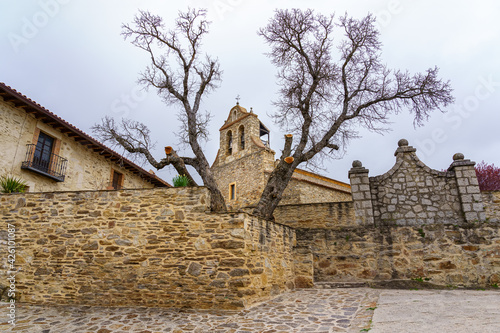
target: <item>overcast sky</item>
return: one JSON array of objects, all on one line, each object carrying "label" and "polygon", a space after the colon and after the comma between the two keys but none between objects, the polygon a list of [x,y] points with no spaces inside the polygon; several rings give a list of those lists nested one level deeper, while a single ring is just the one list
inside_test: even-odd
[{"label": "overcast sky", "polygon": [[[223,73],[221,86],[204,100],[202,108],[214,114],[210,130],[211,140],[206,145],[207,158],[212,162],[217,152],[220,128],[239,95],[242,107],[253,110],[271,131],[271,145],[279,157],[284,132],[274,125],[267,115],[273,112],[272,101],[276,99],[275,70],[264,53],[270,49],[256,33],[257,29],[266,25],[275,8],[311,8],[323,13],[349,14],[359,19],[370,12],[377,16],[383,44],[383,60],[391,68],[422,72],[430,67],[439,66],[441,78],[451,81],[456,102],[445,114],[436,112],[423,127],[414,129],[411,116],[404,112],[392,118],[392,131],[383,135],[362,131],[362,137],[353,141],[343,159],[329,161],[320,173],[333,178],[348,182],[347,174],[353,160],[360,159],[373,177],[391,169],[395,161],[393,154],[399,139],[405,138],[416,148],[419,158],[431,168],[444,169],[451,165],[453,153],[460,152],[475,162],[485,161],[500,166],[500,21],[500,2],[492,0],[473,1],[348,0],[344,1],[302,0],[272,0],[268,1],[248,0],[133,1],[129,0],[0,0],[0,81],[16,89],[89,134],[91,126],[105,116],[126,117],[142,121],[150,127],[153,137],[158,143],[156,157],[161,160],[164,145],[176,146],[178,140],[173,134],[179,127],[174,106],[165,106],[154,91],[144,92],[136,82],[139,73],[149,62],[148,55],[134,47],[120,35],[122,23],[130,23],[139,8],[163,16],[167,24],[175,19],[179,10],[185,10],[188,6],[207,8],[212,22],[210,34],[204,42],[204,51],[219,58]],[[166,180],[171,182],[172,170],[157,173]]]}]

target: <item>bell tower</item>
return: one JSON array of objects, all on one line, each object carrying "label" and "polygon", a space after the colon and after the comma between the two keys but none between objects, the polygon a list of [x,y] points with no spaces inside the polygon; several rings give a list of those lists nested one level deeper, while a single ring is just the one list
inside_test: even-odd
[{"label": "bell tower", "polygon": [[251,108],[250,113],[238,103],[230,111],[226,121],[220,129],[220,143],[217,156],[212,166],[212,170],[215,176],[221,191],[225,197],[228,207],[234,209],[255,204],[264,188],[267,174],[273,170],[275,152],[269,147],[270,139],[269,130],[258,118]]}]

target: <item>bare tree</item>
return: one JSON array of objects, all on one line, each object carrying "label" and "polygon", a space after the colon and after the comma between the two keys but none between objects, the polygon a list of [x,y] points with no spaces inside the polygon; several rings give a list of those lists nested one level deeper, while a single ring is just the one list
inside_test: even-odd
[{"label": "bare tree", "polygon": [[93,126],[93,131],[105,142],[117,143],[131,154],[139,154],[158,170],[170,164],[174,166],[178,173],[187,175],[191,181],[192,185],[196,185],[185,165],[191,165],[202,178],[204,184],[211,193],[211,210],[216,211],[226,211],[224,199],[218,188],[208,162],[199,142],[207,137],[207,124],[210,117],[199,110],[202,97],[216,86],[220,79],[221,71],[218,60],[200,53],[202,39],[208,32],[209,23],[206,19],[206,11],[191,9],[184,13],[179,13],[174,30],[166,31],[162,18],[145,11],[140,11],[131,25],[124,24],[122,33],[126,39],[130,39],[133,45],[147,52],[151,59],[151,63],[141,75],[139,81],[146,86],[155,88],[166,104],[180,106],[181,111],[178,115],[184,129],[181,139],[190,146],[195,157],[181,157],[170,147],[165,147],[166,157],[158,161],[151,154],[152,146],[148,128],[140,122],[125,120],[118,124],[109,118],[104,118],[101,124]]},{"label": "bare tree", "polygon": [[[414,114],[415,124],[419,125],[428,118],[431,111],[442,108],[453,102],[450,84],[439,79],[437,68],[429,69],[424,73],[412,74],[397,70],[391,70],[381,63],[379,33],[374,25],[375,19],[371,14],[360,20],[343,16],[334,24],[334,15],[326,16],[307,10],[278,10],[265,28],[260,29],[259,33],[272,48],[268,55],[278,70],[278,82],[281,87],[279,100],[275,102],[277,110],[274,116],[276,122],[293,135],[286,135],[284,148],[278,164],[270,176],[254,214],[270,220],[297,165],[310,161],[326,150],[344,149],[348,140],[356,135],[356,127],[361,125],[375,131],[383,131],[389,115],[407,109]],[[336,27],[342,30],[343,38],[335,46],[333,34]]]},{"label": "bare tree", "polygon": [[[285,135],[285,143],[279,163],[270,176],[254,214],[270,220],[298,164],[311,162],[340,148],[344,151],[348,141],[357,135],[356,128],[362,126],[374,131],[383,131],[389,115],[407,109],[414,114],[416,126],[422,124],[433,110],[442,108],[453,102],[450,84],[439,79],[437,68],[429,69],[424,73],[411,74],[406,71],[391,70],[381,63],[379,34],[374,25],[375,19],[371,14],[360,20],[342,16],[335,24],[333,15],[326,16],[305,10],[278,10],[267,26],[258,32],[272,48],[269,56],[273,64],[277,66],[281,97],[275,104],[277,109],[273,119],[291,134]],[[118,124],[109,118],[103,119],[102,124],[94,126],[94,132],[105,141],[116,143],[132,154],[139,154],[158,170],[170,164],[181,174],[186,174],[195,185],[185,165],[194,167],[211,193],[213,211],[226,211],[226,206],[199,142],[208,136],[206,127],[210,118],[209,114],[199,112],[201,97],[216,86],[221,74],[218,62],[207,55],[201,60],[200,51],[201,39],[209,31],[205,10],[190,10],[179,14],[174,30],[166,32],[161,18],[143,11],[135,18],[133,26],[123,25],[123,36],[132,39],[132,44],[146,51],[151,56],[151,64],[141,75],[140,82],[157,90],[167,104],[179,105],[183,111],[178,115],[183,129],[181,139],[191,147],[195,157],[181,157],[170,147],[166,147],[166,157],[158,161],[151,155],[152,145],[147,127],[139,122],[125,120]],[[333,36],[336,27],[342,31],[344,36],[335,46]]]}]

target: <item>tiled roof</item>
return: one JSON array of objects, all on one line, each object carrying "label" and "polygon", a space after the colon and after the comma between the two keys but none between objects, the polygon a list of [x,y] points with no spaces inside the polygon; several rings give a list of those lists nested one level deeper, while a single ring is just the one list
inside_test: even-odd
[{"label": "tiled roof", "polygon": [[172,186],[154,174],[147,171],[100,142],[76,127],[29,98],[2,82],[0,82],[0,95],[5,101],[13,103],[17,107],[21,108],[26,112],[32,115],[43,122],[72,138],[77,142],[110,160],[120,166],[147,180],[157,187],[170,187]]}]

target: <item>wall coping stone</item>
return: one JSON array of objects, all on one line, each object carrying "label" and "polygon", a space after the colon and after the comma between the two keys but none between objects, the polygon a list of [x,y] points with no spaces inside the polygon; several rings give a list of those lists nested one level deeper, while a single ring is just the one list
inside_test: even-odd
[{"label": "wall coping stone", "polygon": [[452,163],[448,169],[449,170],[451,171],[452,170],[456,167],[470,166],[474,166],[476,163],[468,159],[463,159],[463,155],[462,154],[462,159],[457,159]]},{"label": "wall coping stone", "polygon": [[369,170],[365,168],[362,166],[362,162],[358,160],[354,160],[352,164],[352,168],[349,170],[348,177],[351,178],[351,174],[358,174],[365,173],[369,173]]},{"label": "wall coping stone", "polygon": [[[444,171],[440,171],[432,169],[420,160],[416,154],[416,149],[410,146],[406,147],[399,147],[396,151],[395,155],[397,158],[396,162],[393,167],[384,174],[372,177],[369,178],[370,182],[379,182],[387,179],[393,176],[400,168],[403,163],[404,163],[403,154],[408,154],[414,164],[422,169],[426,172],[432,175],[442,177],[446,177],[450,178],[454,177],[454,173],[452,170]],[[410,147],[412,149],[406,149]]]},{"label": "wall coping stone", "polygon": [[[0,196],[17,195],[30,195],[51,194],[56,194],[73,193],[77,194],[82,193],[99,193],[103,192],[118,193],[126,192],[149,191],[171,191],[184,189],[180,187],[157,187],[155,188],[131,188],[116,190],[112,189],[108,190],[109,189],[97,190],[78,190],[50,191],[28,192],[2,193],[0,193]],[[185,187],[185,189],[206,189],[208,192],[208,188],[205,186],[195,186],[193,187]]]}]

